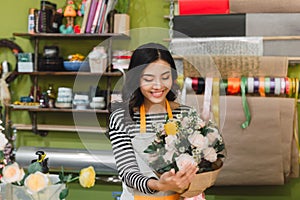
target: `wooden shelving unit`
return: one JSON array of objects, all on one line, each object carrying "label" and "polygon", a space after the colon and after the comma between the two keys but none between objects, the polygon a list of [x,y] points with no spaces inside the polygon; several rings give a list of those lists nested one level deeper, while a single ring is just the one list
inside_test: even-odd
[{"label": "wooden shelving unit", "polygon": [[[107,33],[105,34],[71,34],[49,33],[37,33],[33,34],[27,33],[13,33],[13,36],[32,40],[34,44],[34,68],[33,72],[14,72],[16,76],[27,75],[31,76],[32,78],[34,89],[34,101],[38,100],[37,99],[37,93],[38,81],[40,76],[75,76],[100,77],[104,77],[107,81],[107,91],[106,96],[107,108],[109,108],[109,103],[111,99],[110,95],[111,93],[111,77],[121,77],[122,73],[118,71],[112,71],[111,63],[112,59],[112,44],[113,40],[123,40],[129,39],[129,36],[122,34]],[[66,40],[70,41],[77,40],[107,40],[107,46],[108,64],[107,71],[103,73],[93,73],[85,71],[80,71],[76,72],[72,71],[38,71],[38,64],[37,60],[39,60],[40,41],[44,40],[54,40],[52,41],[61,40]],[[41,132],[41,135],[46,135],[44,131],[65,131],[74,132],[78,131],[95,132],[99,133],[99,127],[86,127],[80,126],[79,128],[74,126],[49,125],[45,124],[37,124],[37,113],[56,113],[86,113],[106,115],[106,121],[108,118],[109,110],[91,109],[87,109],[81,110],[69,108],[51,108],[21,107],[16,107],[9,105],[6,107],[11,111],[26,111],[30,112],[32,123],[31,125],[14,125],[20,130],[31,130],[38,134]],[[105,132],[105,130],[100,130],[100,132]]]}]

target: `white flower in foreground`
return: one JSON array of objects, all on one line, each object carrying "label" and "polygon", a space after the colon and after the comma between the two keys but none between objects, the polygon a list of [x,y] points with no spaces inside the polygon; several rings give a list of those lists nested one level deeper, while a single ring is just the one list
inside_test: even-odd
[{"label": "white flower in foreground", "polygon": [[5,135],[4,134],[0,132],[0,151],[3,151],[5,147],[8,142],[8,141]]},{"label": "white flower in foreground", "polygon": [[30,174],[25,180],[24,184],[28,191],[33,194],[34,193],[36,193],[44,189],[48,186],[49,182],[49,179],[47,175],[41,172],[38,171],[33,174]]},{"label": "white flower in foreground", "polygon": [[176,164],[179,170],[180,170],[186,165],[191,163],[196,165],[196,163],[193,157],[187,154],[183,154],[179,155],[179,157],[175,158],[176,162]]},{"label": "white flower in foreground", "polygon": [[14,163],[10,165],[5,166],[2,171],[2,176],[1,181],[4,183],[11,183],[18,182],[22,180],[25,174],[23,169],[20,169],[20,168],[17,162]]}]

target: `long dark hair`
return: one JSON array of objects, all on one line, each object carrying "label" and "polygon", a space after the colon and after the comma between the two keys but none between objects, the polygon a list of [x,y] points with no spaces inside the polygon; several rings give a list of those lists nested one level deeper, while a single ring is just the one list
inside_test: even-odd
[{"label": "long dark hair", "polygon": [[123,108],[128,111],[131,119],[133,115],[133,109],[141,106],[144,101],[144,97],[140,90],[140,79],[142,72],[149,64],[154,62],[158,60],[162,60],[170,64],[173,84],[171,89],[166,97],[170,101],[174,101],[177,96],[177,92],[179,88],[175,81],[177,78],[177,72],[174,60],[171,54],[168,49],[164,46],[160,44],[154,43],[149,43],[142,45],[136,49],[133,53],[129,64],[129,68],[126,74],[126,79],[122,91]]}]

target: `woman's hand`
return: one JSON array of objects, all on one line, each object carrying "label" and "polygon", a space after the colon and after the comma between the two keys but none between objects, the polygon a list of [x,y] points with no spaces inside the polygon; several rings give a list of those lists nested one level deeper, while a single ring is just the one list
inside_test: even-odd
[{"label": "woman's hand", "polygon": [[176,174],[174,169],[173,169],[168,172],[166,172],[160,176],[160,179],[155,181],[152,178],[151,183],[149,180],[149,187],[155,190],[162,191],[174,191],[178,193],[181,193],[185,191],[189,186],[197,171],[198,171],[198,167],[196,165],[192,164],[187,164],[180,170],[179,170]]}]

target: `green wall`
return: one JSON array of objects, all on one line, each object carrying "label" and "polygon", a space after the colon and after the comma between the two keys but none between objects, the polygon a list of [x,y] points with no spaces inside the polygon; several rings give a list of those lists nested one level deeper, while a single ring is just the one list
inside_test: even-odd
[{"label": "green wall", "polygon": [[[150,40],[156,33],[159,42],[168,37],[167,29],[168,21],[163,17],[169,14],[168,1],[160,0],[131,0],[130,10],[129,11],[131,18],[131,28],[139,31],[133,31],[134,39],[133,43],[136,45],[144,40]],[[300,178],[289,181],[285,186],[268,186],[246,187],[213,187],[207,191],[207,200],[300,200]],[[39,8],[39,0],[10,0],[1,2],[0,38],[12,38],[12,33],[17,32],[27,32],[27,16],[29,8]],[[56,147],[75,148],[86,148],[76,133],[66,133],[52,132],[46,137],[41,137],[29,132],[24,132],[19,131],[17,145]],[[70,184],[71,191],[68,199],[74,200],[85,199],[89,200],[98,199],[108,200],[112,199],[110,192],[120,190],[120,186],[113,186],[98,182],[94,188],[86,190],[82,189],[76,184]],[[31,82],[30,77],[23,76],[16,79],[10,86],[13,100],[17,100],[21,96],[28,95]],[[14,123],[30,123],[28,112],[12,113],[12,119]],[[0,48],[0,62],[7,60],[15,67],[15,58],[8,49]],[[33,52],[33,47],[31,42],[26,39],[17,37],[14,41],[22,47],[24,51]],[[99,140],[90,141],[92,146],[104,148],[109,148],[109,142],[104,136]],[[66,46],[62,48],[65,54],[75,47],[71,44],[66,43]],[[91,46],[92,42],[87,42],[86,46],[80,46],[82,51],[88,51]],[[57,3],[58,7],[62,6],[66,0],[52,0],[53,3]],[[149,33],[149,27],[153,27],[157,30]],[[60,119],[68,119],[67,115],[60,115]],[[60,84],[70,80],[62,79],[64,80],[58,80]]]}]

